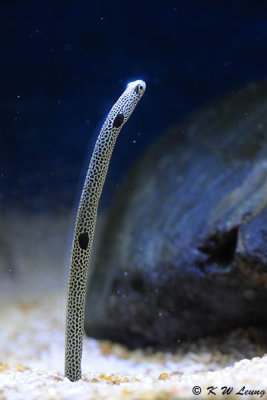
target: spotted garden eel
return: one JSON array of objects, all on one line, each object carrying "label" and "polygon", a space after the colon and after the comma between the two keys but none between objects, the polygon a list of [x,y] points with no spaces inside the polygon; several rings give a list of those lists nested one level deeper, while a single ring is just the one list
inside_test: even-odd
[{"label": "spotted garden eel", "polygon": [[102,127],[94,148],[81,196],[77,214],[72,249],[67,302],[66,324],[65,347],[65,376],[72,381],[78,381],[81,377],[81,365],[84,325],[84,319],[87,275],[96,222],[98,205],[108,169],[113,150],[118,136],[122,128],[132,113],[145,91],[146,87],[145,81],[138,80],[128,84],[126,89],[111,109]]}]

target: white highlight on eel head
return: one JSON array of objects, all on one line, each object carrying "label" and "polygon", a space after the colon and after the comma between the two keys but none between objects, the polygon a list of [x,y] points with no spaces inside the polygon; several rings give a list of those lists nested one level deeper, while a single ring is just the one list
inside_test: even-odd
[{"label": "white highlight on eel head", "polygon": [[127,85],[127,89],[130,88],[134,88],[138,85],[139,85],[143,88],[143,92],[145,91],[146,87],[146,83],[142,80],[135,80],[137,81],[129,82]]}]

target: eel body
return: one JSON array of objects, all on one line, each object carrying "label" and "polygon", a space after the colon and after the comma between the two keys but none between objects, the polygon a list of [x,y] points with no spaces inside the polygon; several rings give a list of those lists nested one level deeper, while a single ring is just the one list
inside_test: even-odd
[{"label": "eel body", "polygon": [[127,121],[144,92],[146,87],[145,81],[138,80],[128,84],[126,89],[111,109],[102,127],[93,151],[81,196],[76,219],[72,250],[67,301],[65,346],[65,376],[72,381],[78,381],[81,377],[81,365],[84,325],[84,320],[87,274],[89,265],[89,261],[94,235],[99,200],[101,195],[113,150],[118,136],[123,126]]}]

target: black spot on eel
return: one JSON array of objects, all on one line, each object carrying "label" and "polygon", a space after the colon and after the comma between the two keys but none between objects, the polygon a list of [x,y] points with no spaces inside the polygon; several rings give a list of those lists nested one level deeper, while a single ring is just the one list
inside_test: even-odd
[{"label": "black spot on eel", "polygon": [[81,379],[81,365],[84,325],[84,319],[87,277],[90,256],[94,235],[99,200],[101,195],[113,150],[118,136],[123,126],[127,121],[144,93],[146,88],[145,82],[141,80],[137,80],[128,84],[126,89],[111,109],[102,127],[94,148],[81,196],[76,219],[72,250],[67,301],[65,345],[65,375],[69,380],[74,381]]}]

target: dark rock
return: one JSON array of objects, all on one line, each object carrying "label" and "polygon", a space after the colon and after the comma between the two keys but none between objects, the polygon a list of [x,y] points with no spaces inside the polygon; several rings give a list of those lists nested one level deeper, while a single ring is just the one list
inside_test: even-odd
[{"label": "dark rock", "polygon": [[171,346],[181,340],[190,340],[201,336],[219,333],[235,327],[252,325],[265,327],[267,322],[265,306],[267,299],[267,139],[266,133],[267,115],[267,82],[260,82],[249,86],[212,104],[172,129],[146,153],[126,179],[107,218],[92,267],[88,289],[85,329],[88,335],[123,342],[131,347],[149,345]]}]

